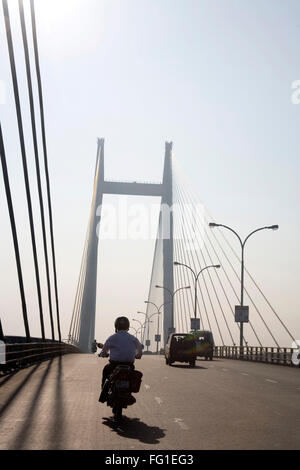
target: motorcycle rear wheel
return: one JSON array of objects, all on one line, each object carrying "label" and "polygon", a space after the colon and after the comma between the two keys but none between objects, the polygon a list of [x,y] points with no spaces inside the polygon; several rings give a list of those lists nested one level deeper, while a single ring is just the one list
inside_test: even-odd
[{"label": "motorcycle rear wheel", "polygon": [[122,405],[118,403],[113,407],[114,421],[117,423],[121,421],[122,419]]}]

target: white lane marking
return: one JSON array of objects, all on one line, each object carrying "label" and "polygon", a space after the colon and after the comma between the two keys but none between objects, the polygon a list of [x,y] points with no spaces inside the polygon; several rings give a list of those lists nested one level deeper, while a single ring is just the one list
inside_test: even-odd
[{"label": "white lane marking", "polygon": [[222,368],[222,371],[228,371],[228,369],[224,368]]},{"label": "white lane marking", "polygon": [[168,379],[168,377],[163,377],[164,379]]},{"label": "white lane marking", "polygon": [[178,424],[180,427],[180,428],[184,430],[188,430],[189,428],[183,421],[181,418],[174,418],[174,422]]},{"label": "white lane marking", "polygon": [[150,385],[145,384],[144,387],[148,390],[150,387]]},{"label": "white lane marking", "polygon": [[248,376],[250,375],[246,373],[241,373],[241,375]]},{"label": "white lane marking", "polygon": [[269,379],[264,379],[267,381],[271,383],[279,383],[277,381]]},{"label": "white lane marking", "polygon": [[163,401],[162,400],[160,397],[155,397],[155,399],[159,405],[161,405]]}]

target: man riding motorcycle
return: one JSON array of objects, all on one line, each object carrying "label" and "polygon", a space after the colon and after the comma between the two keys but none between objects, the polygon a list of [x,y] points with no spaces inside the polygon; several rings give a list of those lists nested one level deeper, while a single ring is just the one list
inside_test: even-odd
[{"label": "man riding motorcycle", "polygon": [[[134,363],[135,359],[141,359],[142,355],[142,346],[138,339],[132,335],[128,333],[130,325],[129,321],[127,317],[118,317],[115,321],[115,333],[107,339],[99,356],[100,357],[107,357],[109,351],[110,355],[109,363],[104,367],[102,375],[102,392],[99,399],[101,402],[106,401],[106,397],[108,389],[105,385],[106,380],[118,365],[130,365],[133,371],[134,367]],[[132,405],[135,401],[135,399],[132,395]]]}]

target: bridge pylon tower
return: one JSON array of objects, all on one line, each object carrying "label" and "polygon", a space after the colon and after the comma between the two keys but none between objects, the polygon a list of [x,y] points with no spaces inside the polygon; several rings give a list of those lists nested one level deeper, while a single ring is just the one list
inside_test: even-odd
[{"label": "bridge pylon tower", "polygon": [[[104,194],[125,195],[160,197],[161,201],[158,236],[163,238],[163,276],[164,286],[173,292],[174,288],[173,271],[173,215],[172,211],[173,201],[172,172],[172,142],[166,142],[165,149],[164,169],[162,183],[150,183],[106,181],[104,177],[104,139],[98,139],[96,166],[94,180],[92,202],[85,246],[74,307],[74,311],[70,331],[70,340],[78,345],[83,352],[91,352],[91,346],[95,336],[96,301],[97,285],[98,250],[101,220],[101,209]],[[168,291],[164,289],[163,335],[165,343],[168,335],[169,329],[173,327],[172,310]],[[75,318],[77,315],[77,328]]]}]

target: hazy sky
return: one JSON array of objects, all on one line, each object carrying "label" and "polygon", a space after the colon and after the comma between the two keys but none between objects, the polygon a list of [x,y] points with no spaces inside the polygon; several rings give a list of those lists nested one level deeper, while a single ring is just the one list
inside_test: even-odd
[{"label": "hazy sky", "polygon": [[[300,78],[300,0],[90,0],[36,0],[36,13],[43,87],[52,195],[63,337],[67,336],[72,311],[91,200],[97,137],[105,137],[105,174],[106,178],[161,181],[163,167],[164,141],[174,141],[174,153],[205,205],[219,222],[235,227],[243,236],[258,226],[279,223],[280,231],[262,233],[250,242],[247,249],[247,265],[296,337],[300,338],[298,239],[300,234],[299,209],[299,146],[300,104],[292,104],[292,84]],[[144,310],[143,301],[147,298],[154,245],[151,240],[134,243],[130,241],[106,241],[100,244],[96,336],[101,341],[111,332],[114,317],[121,313],[134,318],[136,310]],[[0,16],[0,110],[20,242],[32,334],[39,335],[38,310],[19,143],[2,10]],[[23,334],[16,270],[2,176],[0,182],[0,296],[1,316],[5,334]],[[16,0],[9,1],[22,102],[36,222],[38,226],[39,253],[42,248],[22,45]],[[47,312],[47,300],[44,288],[44,305]],[[40,261],[44,286],[44,265]]]}]

